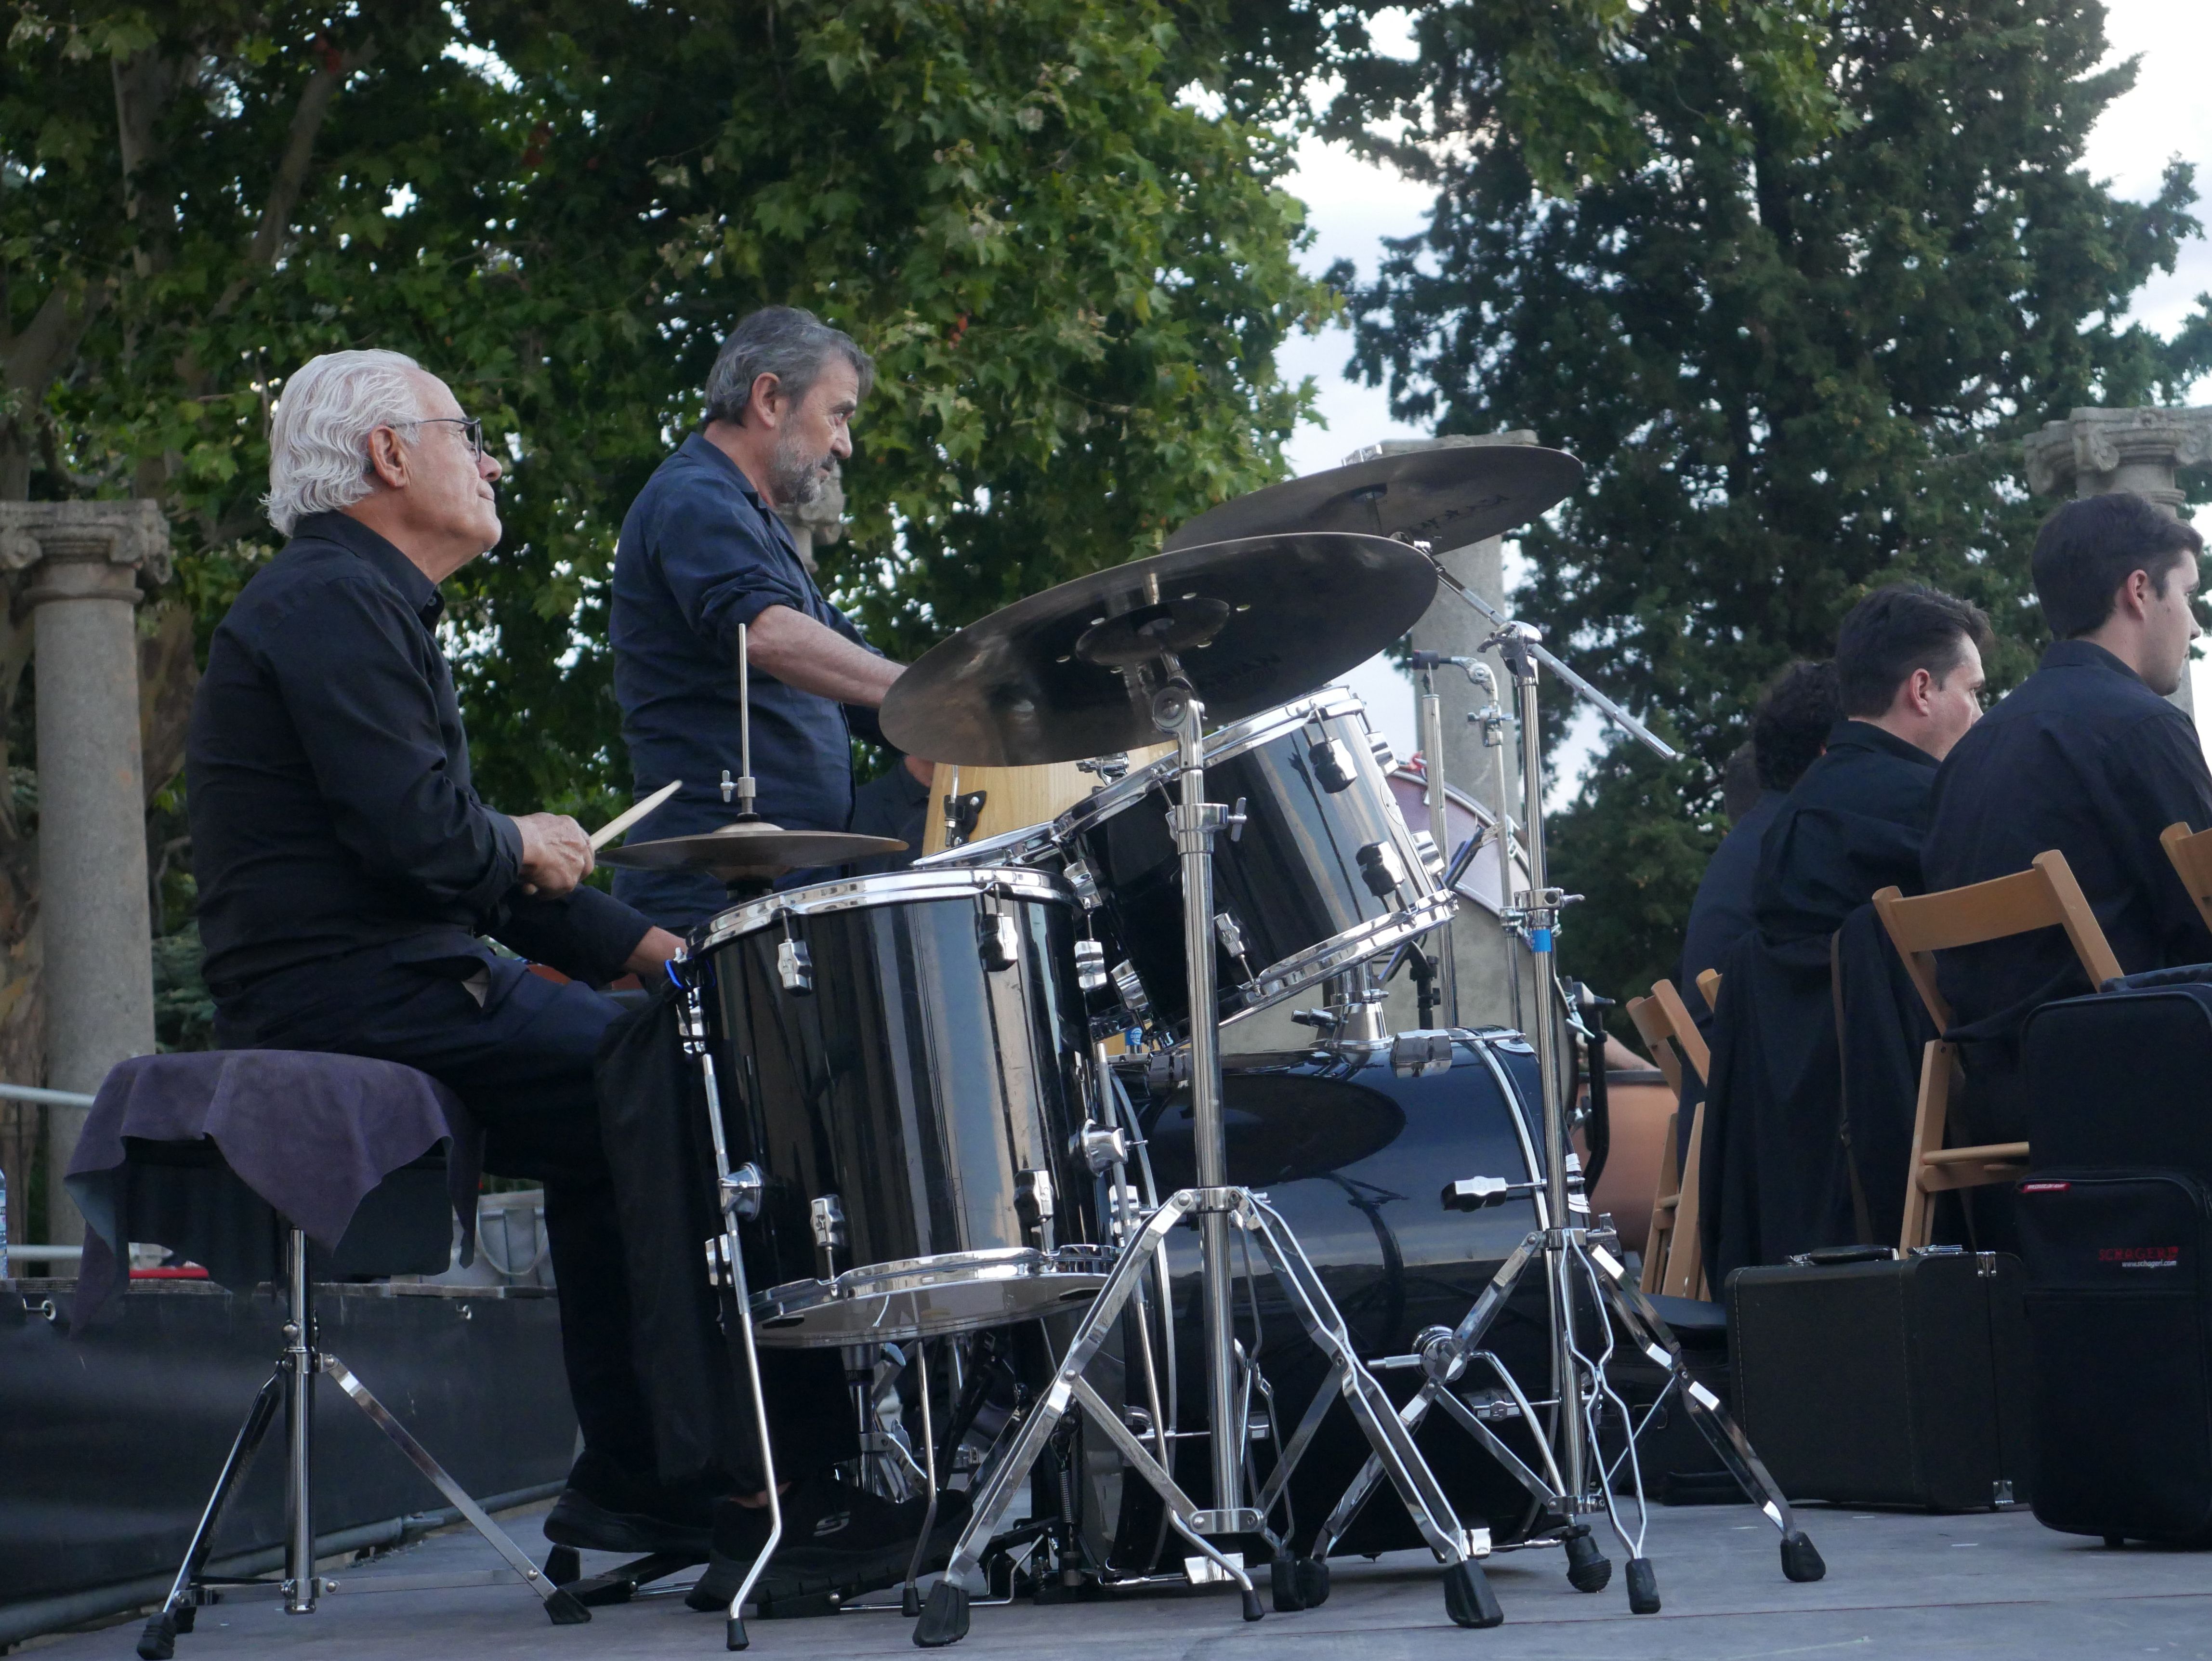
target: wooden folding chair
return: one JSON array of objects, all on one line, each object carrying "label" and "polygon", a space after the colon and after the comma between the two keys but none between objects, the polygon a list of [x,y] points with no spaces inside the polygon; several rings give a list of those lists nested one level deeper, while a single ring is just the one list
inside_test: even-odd
[{"label": "wooden folding chair", "polygon": [[[2063,928],[2094,989],[2123,972],[2062,852],[2052,849],[2037,856],[2027,872],[1911,899],[1893,885],[1876,893],[1872,903],[1941,1034],[1954,1025],[1954,1013],[1937,988],[1936,952],[2055,927]],[[1925,1045],[1910,1159],[1900,1250],[1929,1244],[1932,1225],[1931,1196],[1936,1192],[2012,1180],[2025,1171],[2030,1148],[2026,1141],[1952,1148],[1945,1146],[1949,1101],[1957,1066],[1957,1046],[1939,1037]]]},{"label": "wooden folding chair", "polygon": [[1696,983],[1709,1008],[1716,1011],[1723,977],[1720,970],[1710,968],[1700,972],[1696,977]]},{"label": "wooden folding chair", "polygon": [[[1694,1111],[1686,1159],[1677,1157],[1678,1116],[1668,1116],[1640,1284],[1642,1291],[1694,1299],[1706,1298],[1700,1235],[1699,1174],[1705,1116],[1702,1101]],[[1702,1086],[1709,1076],[1711,1056],[1672,981],[1662,979],[1655,983],[1650,996],[1629,1001],[1626,1011],[1662,1073],[1679,1097],[1686,1068]]]},{"label": "wooden folding chair", "polygon": [[2161,832],[2160,841],[2184,885],[2207,925],[2212,928],[2212,830],[2191,833],[2185,823],[2177,822]]}]

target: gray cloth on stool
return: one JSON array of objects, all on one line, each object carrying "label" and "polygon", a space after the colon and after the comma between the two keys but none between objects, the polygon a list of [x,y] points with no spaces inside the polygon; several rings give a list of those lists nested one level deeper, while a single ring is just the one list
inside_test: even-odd
[{"label": "gray cloth on stool", "polygon": [[453,1092],[427,1074],[397,1063],[338,1054],[258,1049],[134,1057],[111,1069],[97,1094],[64,1182],[88,1224],[72,1325],[78,1329],[111,1316],[129,1277],[123,1263],[131,1236],[125,1198],[126,1138],[172,1144],[211,1140],[228,1168],[256,1195],[326,1251],[335,1250],[364,1197],[396,1171],[450,1140],[447,1192],[463,1228],[463,1262],[471,1261],[483,1135]]}]

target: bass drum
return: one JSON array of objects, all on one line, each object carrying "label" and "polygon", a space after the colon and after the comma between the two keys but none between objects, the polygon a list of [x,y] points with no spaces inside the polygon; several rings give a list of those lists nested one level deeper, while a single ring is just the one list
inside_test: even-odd
[{"label": "bass drum", "polygon": [[[1287,1224],[1334,1299],[1363,1360],[1407,1354],[1423,1328],[1456,1325],[1503,1261],[1537,1223],[1534,1201],[1522,1196],[1473,1214],[1444,1210],[1441,1191],[1456,1178],[1486,1174],[1522,1183],[1542,1177],[1534,1054],[1518,1033],[1493,1029],[1455,1033],[1451,1068],[1419,1078],[1395,1073],[1387,1042],[1224,1060],[1224,1092],[1230,1181],[1259,1189]],[[1500,1544],[1526,1535],[1529,1498],[1468,1436],[1437,1414],[1418,1439],[1464,1524],[1489,1527]],[[1255,1245],[1251,1260],[1259,1269],[1259,1356],[1274,1399],[1254,1403],[1286,1442],[1326,1373],[1326,1360],[1307,1337]],[[1160,1505],[1150,1488],[1085,1445],[1092,1537],[1120,1573],[1144,1573],[1159,1546]],[[1307,1545],[1365,1458],[1369,1447],[1347,1411],[1337,1409],[1327,1419],[1290,1483],[1293,1542]],[[1170,1236],[1181,1427],[1204,1427],[1207,1411],[1195,1236],[1183,1229]],[[1123,1065],[1161,1196],[1195,1180],[1188,1092],[1152,1097],[1138,1068]],[[1547,1305],[1540,1275],[1528,1275],[1486,1341],[1533,1397],[1545,1394]],[[1386,1488],[1370,1500],[1338,1548],[1361,1555],[1422,1546],[1407,1512]],[[1178,1441],[1178,1474],[1196,1494],[1208,1489],[1204,1437]],[[1395,1402],[1409,1398],[1420,1375],[1395,1371],[1378,1375]],[[1535,1456],[1525,1428],[1517,1423],[1493,1427],[1526,1459]],[[1240,1284],[1236,1329],[1248,1349],[1254,1342],[1250,1311]],[[1147,1394],[1132,1372],[1117,1382],[1125,1400],[1141,1406]],[[1170,1536],[1165,1555],[1180,1561],[1182,1542]],[[1274,1445],[1260,1441],[1263,1472]],[[1477,1368],[1470,1389],[1489,1382]]]},{"label": "bass drum", "polygon": [[1047,873],[1004,867],[887,873],[788,891],[732,908],[707,924],[694,951],[711,974],[710,1024],[732,1165],[756,1162],[765,1178],[759,1217],[742,1229],[759,1342],[767,1347],[801,1348],[882,1342],[1004,1324],[1088,1302],[1109,1267],[1097,1243],[1096,1182],[1080,1154],[1080,1134],[1097,1102],[1085,1013],[1074,976],[1074,903],[1064,885]]}]

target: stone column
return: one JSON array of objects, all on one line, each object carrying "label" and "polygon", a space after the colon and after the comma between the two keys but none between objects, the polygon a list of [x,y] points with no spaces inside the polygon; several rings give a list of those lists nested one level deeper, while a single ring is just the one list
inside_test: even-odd
[{"label": "stone column", "polygon": [[[47,1085],[57,1089],[91,1093],[115,1063],[155,1048],[135,612],[142,576],[157,583],[168,575],[168,527],[156,502],[143,501],[0,504],[0,563],[17,573],[16,604],[33,612],[41,925],[47,1013]],[[49,1109],[48,1193],[49,1244],[79,1240],[83,1225],[61,1183],[85,1116],[83,1109]]]},{"label": "stone column", "polygon": [[[2070,487],[2076,499],[2117,491],[2130,491],[2143,496],[2169,515],[2177,517],[2185,496],[2176,481],[2179,468],[2201,465],[2212,457],[2212,408],[2076,408],[2065,421],[2049,422],[2024,441],[2026,467],[2030,490],[2039,495],[2057,495]],[[2186,675],[2171,701],[2194,718],[2191,682]]]}]

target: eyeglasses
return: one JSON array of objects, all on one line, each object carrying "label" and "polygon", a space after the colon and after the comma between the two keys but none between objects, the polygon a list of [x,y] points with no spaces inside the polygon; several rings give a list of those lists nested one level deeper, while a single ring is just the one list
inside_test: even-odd
[{"label": "eyeglasses", "polygon": [[470,446],[473,457],[480,460],[484,453],[483,423],[481,418],[460,417],[417,417],[407,422],[392,423],[395,427],[399,425],[417,426],[423,424],[453,424],[462,429],[465,439]]}]

